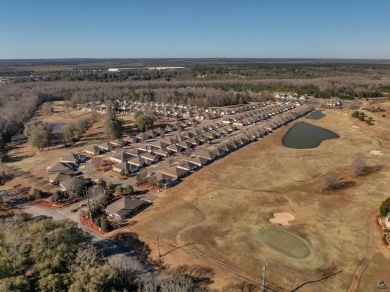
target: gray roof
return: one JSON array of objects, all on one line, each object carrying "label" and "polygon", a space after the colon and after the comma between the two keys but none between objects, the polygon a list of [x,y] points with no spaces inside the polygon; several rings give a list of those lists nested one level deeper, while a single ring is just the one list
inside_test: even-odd
[{"label": "gray roof", "polygon": [[106,211],[107,212],[116,214],[121,217],[124,217],[133,211],[137,210],[137,209],[145,203],[144,201],[137,199],[133,199],[129,197],[126,196],[119,199],[113,203],[107,206]]},{"label": "gray roof", "polygon": [[49,175],[49,178],[50,182],[55,183],[63,181],[71,178],[71,176],[70,174],[60,173],[53,173]]},{"label": "gray roof", "polygon": [[49,173],[52,172],[68,172],[70,169],[71,168],[67,165],[63,163],[57,163],[53,165],[48,168],[47,170]]},{"label": "gray roof", "polygon": [[202,151],[196,154],[200,157],[201,157],[205,158],[209,160],[214,160],[217,156],[216,154],[210,151]]},{"label": "gray roof", "polygon": [[168,167],[161,170],[159,171],[162,173],[171,176],[175,178],[179,178],[185,175],[188,171],[181,168],[174,167],[170,168]]},{"label": "gray roof", "polygon": [[119,151],[114,153],[110,156],[113,158],[121,161],[122,162],[128,161],[129,160],[133,158],[135,156],[132,154],[128,153],[125,151]]},{"label": "gray roof", "polygon": [[72,162],[77,163],[81,160],[85,158],[85,155],[70,153],[72,154],[66,154],[61,156],[60,160],[66,162]]}]

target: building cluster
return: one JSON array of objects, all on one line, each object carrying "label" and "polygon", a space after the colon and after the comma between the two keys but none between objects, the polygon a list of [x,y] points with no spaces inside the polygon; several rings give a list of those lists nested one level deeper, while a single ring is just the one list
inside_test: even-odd
[{"label": "building cluster", "polygon": [[224,113],[225,116],[222,119],[222,123],[227,124],[232,124],[236,126],[246,126],[264,120],[268,119],[268,118],[279,114],[295,108],[295,106],[291,104],[286,104],[263,103],[253,106],[246,106],[237,110],[225,110]]},{"label": "building cluster", "polygon": [[333,97],[330,101],[326,102],[326,104],[324,105],[331,107],[340,107],[342,106],[342,102],[339,98],[335,97],[334,99]]},{"label": "building cluster", "polygon": [[[104,154],[104,159],[110,162],[112,170],[123,175],[127,175],[137,173],[143,168],[156,164],[154,168],[148,168],[146,173],[149,178],[153,178],[153,182],[165,188],[175,185],[182,178],[242,147],[270,133],[274,130],[312,111],[313,107],[306,105],[295,106],[289,103],[278,104],[274,102],[266,102],[226,109],[204,109],[203,114],[218,114],[222,118],[206,121],[199,117],[183,119],[175,124],[156,130],[150,130],[130,137],[126,137],[103,143],[89,146],[79,153],[68,154],[61,156],[58,162],[47,168],[50,184],[59,184],[64,191],[68,191],[76,184],[81,184],[83,180],[78,170],[80,165],[86,162],[88,158]],[[187,112],[193,109],[175,104],[173,107]],[[117,204],[131,205],[136,202],[130,201]],[[167,157],[175,157],[167,164]],[[137,110],[143,109],[140,105]],[[96,106],[104,104],[99,102]]]},{"label": "building cluster", "polygon": [[[118,139],[96,145],[91,145],[85,148],[82,153],[70,154],[60,158],[60,162],[48,168],[50,176],[50,183],[62,185],[62,181],[71,178],[80,163],[84,162],[86,158],[85,154],[92,156],[100,155],[109,152],[113,152],[107,158],[114,163],[112,170],[124,174],[130,174],[139,172],[141,168],[154,164],[172,155],[179,155],[191,152],[199,156],[197,148],[207,151],[209,142],[218,139],[236,131],[240,127],[247,126],[262,122],[258,127],[248,129],[242,137],[238,135],[231,141],[231,145],[222,145],[221,149],[215,148],[216,155],[208,154],[204,157],[199,157],[192,161],[183,162],[173,170],[169,167],[160,171],[156,176],[157,182],[166,187],[174,184],[185,172],[181,166],[185,162],[187,171],[192,171],[208,162],[226,154],[225,152],[240,147],[248,142],[265,135],[280,126],[286,124],[313,109],[307,106],[296,106],[288,103],[278,104],[270,101],[225,109],[217,109],[211,108],[199,109],[183,105],[156,103],[146,103],[121,101],[115,101],[118,108],[129,106],[131,111],[150,110],[151,106],[156,112],[162,108],[168,113],[185,115],[187,117],[174,125],[167,125],[164,129],[144,131],[135,136]],[[104,112],[105,105],[102,101],[82,105],[85,110],[92,104]],[[204,120],[208,115],[216,115],[223,118]],[[123,149],[130,144],[134,145],[131,149]],[[191,159],[195,157],[187,157],[182,159]],[[164,138],[159,136],[164,132]],[[177,129],[180,125],[181,129]]]},{"label": "building cluster", "polygon": [[308,96],[307,94],[301,95],[296,93],[284,92],[277,92],[275,93],[274,94],[274,98],[280,99],[295,100],[307,100]]}]

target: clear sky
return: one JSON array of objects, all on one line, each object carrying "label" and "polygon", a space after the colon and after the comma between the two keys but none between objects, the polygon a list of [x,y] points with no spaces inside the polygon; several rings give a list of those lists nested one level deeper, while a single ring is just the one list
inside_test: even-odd
[{"label": "clear sky", "polygon": [[258,58],[351,58],[390,59],[390,0],[193,0],[0,0],[0,59],[21,58],[148,58],[172,57],[187,58],[227,57]]}]

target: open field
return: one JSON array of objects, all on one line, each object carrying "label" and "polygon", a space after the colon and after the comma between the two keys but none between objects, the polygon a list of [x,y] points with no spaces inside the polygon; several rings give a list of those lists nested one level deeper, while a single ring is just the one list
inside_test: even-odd
[{"label": "open field", "polygon": [[[390,119],[378,113],[369,114],[377,120],[375,126],[370,126],[351,118],[349,110],[325,110],[326,117],[319,120],[305,120],[305,122],[326,128],[338,134],[341,138],[322,142],[318,148],[301,150],[285,148],[281,143],[282,137],[290,127],[286,127],[263,139],[229,155],[187,178],[177,187],[164,191],[151,208],[137,216],[127,230],[139,233],[140,239],[148,243],[154,256],[157,252],[156,237],[160,238],[160,246],[165,263],[172,266],[196,263],[214,268],[217,274],[212,288],[220,288],[230,282],[257,279],[260,284],[262,267],[266,257],[269,261],[267,276],[269,282],[286,290],[290,290],[307,281],[319,279],[337,271],[343,272],[325,281],[305,286],[300,291],[346,291],[350,285],[355,271],[369,250],[371,225],[367,223],[367,216],[377,210],[380,202],[389,195],[390,183],[390,131]],[[351,181],[351,187],[335,191],[319,192],[316,182],[319,177],[331,170],[339,172],[345,181]],[[355,153],[364,153],[370,166],[381,166],[380,172],[357,178],[352,175],[351,163]],[[288,227],[278,226],[268,221],[277,212],[290,212],[295,218]],[[381,262],[389,262],[390,256],[387,252]],[[381,155],[368,154],[373,150],[382,151]],[[234,272],[234,268],[240,270],[246,277]],[[181,247],[175,250],[172,246]],[[232,267],[230,271],[225,265]]]}]

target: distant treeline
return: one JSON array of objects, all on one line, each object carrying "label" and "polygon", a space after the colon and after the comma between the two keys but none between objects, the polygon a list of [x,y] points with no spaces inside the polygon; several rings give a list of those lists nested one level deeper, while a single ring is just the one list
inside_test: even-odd
[{"label": "distant treeline", "polygon": [[[186,66],[187,69],[175,70],[133,70],[118,72],[107,72],[107,63],[100,64],[98,63],[88,66],[77,65],[69,66],[69,70],[57,69],[56,64],[49,66],[42,65],[39,71],[34,72],[33,67],[13,67],[10,65],[4,69],[0,70],[0,76],[33,76],[14,80],[17,82],[23,82],[35,80],[35,75],[41,76],[37,78],[42,81],[86,81],[109,82],[142,81],[156,81],[160,80],[173,81],[203,80],[208,81],[223,80],[227,81],[236,80],[295,79],[309,79],[340,77],[344,77],[348,76],[369,78],[373,80],[380,80],[384,77],[390,76],[390,64],[338,62],[339,63],[320,62],[316,63],[312,62],[292,63],[266,63],[254,60],[250,62],[247,60],[228,62],[222,60],[218,61],[200,62],[190,61],[182,63],[173,61],[171,63],[161,62],[153,63],[152,67],[161,65],[164,66]],[[135,64],[128,67],[139,67]]]},{"label": "distant treeline", "polygon": [[[85,81],[81,82],[32,82],[0,84],[0,146],[9,140],[32,116],[35,110],[45,101],[64,100],[74,104],[85,103],[91,101],[110,99],[123,99],[142,102],[151,101],[192,105],[200,107],[214,107],[247,103],[253,101],[259,101],[271,98],[274,92],[295,92],[299,94],[306,94],[321,98],[329,98],[335,96],[346,99],[376,97],[381,96],[383,92],[390,93],[390,78],[381,80],[375,80],[365,77],[348,77],[309,79],[288,79],[236,80],[214,80],[177,80],[167,81],[166,79],[154,81],[98,82]],[[173,72],[153,72],[146,73],[147,74],[176,74]],[[188,71],[179,74],[193,74]]]}]

